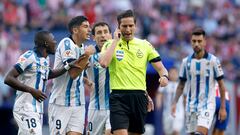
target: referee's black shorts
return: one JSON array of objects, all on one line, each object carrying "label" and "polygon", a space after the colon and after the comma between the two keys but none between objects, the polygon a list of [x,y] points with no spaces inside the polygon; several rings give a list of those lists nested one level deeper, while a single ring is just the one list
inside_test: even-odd
[{"label": "referee's black shorts", "polygon": [[148,99],[146,94],[145,91],[141,90],[112,90],[112,94],[111,92],[109,103],[110,101],[110,120],[112,132],[115,130],[120,129],[127,129],[129,133],[130,132],[143,134],[145,131],[144,127],[145,123],[145,118],[147,113],[147,109]]}]

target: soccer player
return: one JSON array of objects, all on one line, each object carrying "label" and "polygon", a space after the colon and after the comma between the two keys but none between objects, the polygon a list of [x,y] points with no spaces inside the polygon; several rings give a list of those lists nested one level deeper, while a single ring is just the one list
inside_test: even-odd
[{"label": "soccer player", "polygon": [[163,107],[163,127],[165,135],[180,135],[181,132],[183,128],[184,122],[184,99],[182,95],[180,98],[180,102],[178,102],[177,107],[177,113],[175,118],[174,119],[171,115],[171,104],[174,98],[176,92],[178,77],[178,72],[176,68],[174,67],[172,67],[169,71],[169,80],[170,80],[167,86],[165,87],[159,87],[157,96],[156,97],[156,107],[160,108]]},{"label": "soccer player", "polygon": [[20,56],[17,62],[12,69],[8,72],[4,81],[7,84],[17,90],[17,94],[13,110],[13,114],[16,121],[19,127],[18,135],[28,135],[32,134],[37,135],[42,135],[42,129],[43,107],[43,101],[48,97],[45,95],[47,80],[58,76],[66,72],[70,67],[70,66],[75,67],[71,63],[65,66],[58,69],[52,70],[50,68],[48,55],[55,53],[56,42],[53,35],[48,31],[40,31],[36,33],[34,41],[35,45],[33,50],[29,50]]},{"label": "soccer player", "polygon": [[227,90],[225,91],[226,107],[227,115],[225,120],[223,121],[222,122],[219,118],[219,112],[221,105],[220,99],[221,100],[220,94],[219,87],[220,86],[216,85],[216,107],[215,116],[216,120],[213,131],[213,135],[224,135],[224,131],[225,131],[228,124],[229,117],[230,111],[230,107],[229,107],[230,105],[229,94]]},{"label": "soccer player", "polygon": [[146,93],[146,75],[147,63],[150,62],[158,72],[160,76],[159,82],[162,87],[167,85],[168,81],[168,73],[161,61],[161,57],[151,44],[147,41],[134,37],[134,35],[136,28],[136,19],[134,14],[132,10],[128,10],[117,16],[118,26],[119,29],[116,29],[114,33],[114,39],[106,42],[103,47],[100,57],[100,63],[102,67],[109,67],[111,93],[109,103],[110,101],[110,117],[111,129],[114,135],[126,135],[131,134],[138,135],[143,134],[145,130],[144,127],[145,122],[144,120],[148,110],[150,111],[153,104],[149,104],[150,106],[148,107],[148,97]]},{"label": "soccer player", "polygon": [[185,112],[186,116],[186,131],[194,135],[206,135],[211,125],[214,116],[215,108],[215,84],[216,80],[219,85],[221,97],[221,105],[219,113],[219,119],[222,121],[226,119],[225,98],[225,87],[223,79],[224,77],[223,71],[220,62],[218,58],[212,54],[207,52],[205,49],[206,43],[205,31],[202,28],[198,27],[193,30],[191,37],[191,43],[194,53],[183,59],[180,70],[179,75],[180,82],[178,84],[177,88],[176,95],[172,104],[172,115],[175,116],[176,110],[176,105],[180,96],[182,95],[185,84],[187,89],[187,100]]},{"label": "soccer player", "polygon": [[[53,135],[59,134],[57,135],[79,135],[83,134],[85,119],[85,100],[83,80],[83,74],[80,72],[78,77],[74,79],[71,78],[69,72],[66,73],[53,80],[53,86],[49,102],[49,106],[48,110],[49,114],[49,120],[50,134]],[[63,66],[71,61],[79,59],[82,54],[87,51],[93,53],[95,50],[93,46],[89,46],[85,48],[83,42],[90,38],[90,28],[89,23],[86,17],[82,16],[78,16],[73,18],[72,18],[68,24],[68,28],[71,35],[68,37],[63,38],[60,42],[56,51],[54,66],[54,68],[58,68]]]},{"label": "soccer player", "polygon": [[88,113],[88,128],[90,135],[104,135],[102,134],[108,135],[112,133],[110,131],[111,129],[109,117],[109,97],[110,93],[109,78],[109,73],[108,68],[102,68],[99,63],[100,50],[101,50],[103,45],[107,40],[112,39],[111,31],[109,26],[107,23],[103,22],[99,22],[93,25],[92,32],[93,38],[96,42],[97,45],[95,46],[96,50],[96,54],[95,52],[90,58],[90,61],[89,68],[86,70],[88,79],[94,84],[90,94],[90,101]]}]

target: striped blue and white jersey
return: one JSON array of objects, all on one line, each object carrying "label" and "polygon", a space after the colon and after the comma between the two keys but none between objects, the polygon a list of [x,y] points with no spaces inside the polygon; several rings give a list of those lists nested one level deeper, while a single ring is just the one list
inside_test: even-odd
[{"label": "striped blue and white jersey", "polygon": [[90,93],[90,100],[89,109],[94,109],[98,110],[103,109],[109,109],[109,101],[110,91],[109,76],[109,72],[108,68],[102,68],[99,63],[100,50],[96,47],[96,53],[91,56],[90,59],[90,66],[87,70],[87,75],[88,79],[94,83],[94,88]]},{"label": "striped blue and white jersey", "polygon": [[[20,56],[16,64],[15,63],[15,68],[20,74],[17,78],[20,82],[26,85],[31,87],[43,91],[41,92],[45,92],[49,73],[50,69],[49,64],[49,57],[45,58],[35,51],[31,50],[29,50]],[[21,108],[24,108],[25,111],[43,113],[43,102],[41,103],[36,100],[30,93],[19,91],[17,91],[17,93],[14,108],[16,111]]]},{"label": "striped blue and white jersey", "polygon": [[190,55],[187,57],[183,59],[180,70],[179,74],[179,78],[184,81],[186,81],[187,97],[186,110],[189,112],[196,112],[203,109],[214,108],[215,108],[215,97],[216,93],[215,90],[215,86],[216,80],[221,80],[224,76],[224,75],[219,59],[213,55],[209,53],[205,52],[205,56],[201,59],[197,59],[193,56],[195,55]]},{"label": "striped blue and white jersey", "polygon": [[[67,106],[79,106],[85,104],[84,86],[83,81],[83,73],[82,73],[75,79],[71,79],[69,74],[67,72],[62,75],[58,77],[53,79],[53,85],[49,102],[50,103]],[[84,44],[80,47],[75,44],[71,38],[65,37],[67,38],[62,39],[59,44],[56,50],[55,57],[54,65],[54,69],[62,68],[66,62],[70,62],[79,58],[84,52]]]}]

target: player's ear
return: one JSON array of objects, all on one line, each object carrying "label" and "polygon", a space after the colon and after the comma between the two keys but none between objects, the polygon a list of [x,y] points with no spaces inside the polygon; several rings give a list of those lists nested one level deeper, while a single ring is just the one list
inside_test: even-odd
[{"label": "player's ear", "polygon": [[44,43],[45,48],[46,47],[48,47],[48,45],[46,41]]},{"label": "player's ear", "polygon": [[73,30],[72,28],[73,33],[77,33],[78,31],[78,29],[74,27]]}]

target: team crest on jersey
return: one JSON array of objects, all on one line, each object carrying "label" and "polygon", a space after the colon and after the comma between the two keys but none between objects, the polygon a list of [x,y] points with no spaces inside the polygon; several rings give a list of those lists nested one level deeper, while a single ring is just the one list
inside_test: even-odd
[{"label": "team crest on jersey", "polygon": [[69,46],[70,45],[70,41],[69,40],[65,40],[64,43],[64,45]]},{"label": "team crest on jersey", "polygon": [[143,57],[143,53],[139,48],[136,54],[136,55],[138,58],[142,58]]},{"label": "team crest on jersey", "polygon": [[123,59],[124,55],[124,51],[120,50],[117,50],[116,53],[116,57],[118,61],[121,61]]},{"label": "team crest on jersey", "polygon": [[63,56],[65,57],[69,57],[73,56],[73,52],[71,50],[67,50],[63,52]]}]

